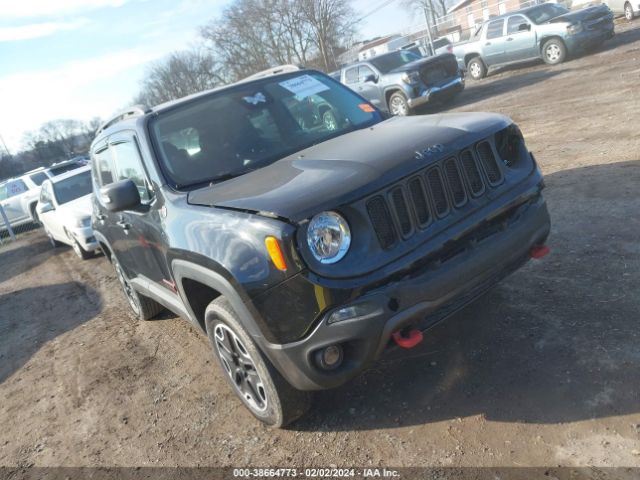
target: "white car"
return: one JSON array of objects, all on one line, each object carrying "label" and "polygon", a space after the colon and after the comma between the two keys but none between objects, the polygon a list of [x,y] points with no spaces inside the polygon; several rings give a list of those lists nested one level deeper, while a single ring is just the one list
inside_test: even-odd
[{"label": "white car", "polygon": [[615,14],[622,14],[625,16],[626,20],[631,21],[635,17],[640,15],[640,0],[604,0],[601,2],[609,7],[611,11]]},{"label": "white car", "polygon": [[[19,177],[0,182],[0,203],[13,230],[22,225],[32,223],[38,224],[39,220],[36,208],[40,193],[42,183],[49,178],[52,178],[85,165],[76,159],[54,164],[47,168],[41,167],[26,173]],[[0,217],[0,231],[7,230],[4,219]]]},{"label": "white car", "polygon": [[91,253],[99,248],[91,226],[91,217],[92,209],[91,204],[92,184],[90,167],[82,167],[43,182],[39,201],[36,209],[43,227],[53,246],[63,243],[71,246],[78,257],[85,259],[89,257]]}]

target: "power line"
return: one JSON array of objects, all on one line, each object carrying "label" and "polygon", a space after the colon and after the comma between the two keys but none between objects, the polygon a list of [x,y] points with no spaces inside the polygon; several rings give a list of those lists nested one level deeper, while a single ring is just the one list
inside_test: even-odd
[{"label": "power line", "polygon": [[357,22],[361,21],[370,16],[389,5],[390,4],[396,1],[397,0],[383,0],[382,3],[372,9],[368,12],[366,13],[357,20]]}]

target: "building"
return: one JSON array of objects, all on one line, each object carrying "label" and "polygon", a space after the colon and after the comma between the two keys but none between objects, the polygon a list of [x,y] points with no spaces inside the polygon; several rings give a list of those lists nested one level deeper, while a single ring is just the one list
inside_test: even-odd
[{"label": "building", "polygon": [[542,2],[539,0],[460,0],[449,8],[446,15],[437,20],[435,27],[438,36],[447,36],[450,40],[455,41],[467,39],[473,32],[478,25],[491,18],[505,13],[534,5]]}]

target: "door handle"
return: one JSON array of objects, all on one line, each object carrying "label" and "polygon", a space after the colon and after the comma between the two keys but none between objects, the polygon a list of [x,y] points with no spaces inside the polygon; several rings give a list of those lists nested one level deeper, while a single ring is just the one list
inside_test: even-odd
[{"label": "door handle", "polygon": [[506,39],[508,41],[512,41],[513,39],[514,38],[510,37]]},{"label": "door handle", "polygon": [[127,231],[131,228],[131,224],[128,223],[123,220],[121,220],[116,223],[116,224],[124,230]]},{"label": "door handle", "polygon": [[490,46],[491,44],[491,42],[486,42],[485,46]]},{"label": "door handle", "polygon": [[106,220],[107,216],[103,214],[97,214],[96,217],[96,219],[102,222],[104,222]]}]

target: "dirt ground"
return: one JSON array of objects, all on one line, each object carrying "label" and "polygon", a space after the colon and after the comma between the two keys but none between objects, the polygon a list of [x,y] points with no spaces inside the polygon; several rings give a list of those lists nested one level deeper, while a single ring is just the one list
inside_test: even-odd
[{"label": "dirt ground", "polygon": [[536,63],[495,72],[482,82],[470,82],[451,108],[460,111],[498,111],[516,119],[547,178],[546,196],[552,217],[551,256],[532,262],[469,307],[430,332],[423,344],[410,352],[387,356],[358,380],[336,390],[318,394],[311,414],[287,430],[263,428],[236,400],[215,365],[206,338],[184,321],[170,315],[144,324],[132,318],[111,267],[103,256],[80,262],[69,248],[51,249],[40,230],[22,236],[20,242],[0,247],[0,466],[255,466],[270,467],[313,466],[640,466],[640,195],[640,19],[630,24],[617,24],[617,36],[597,52],[552,68]]}]

